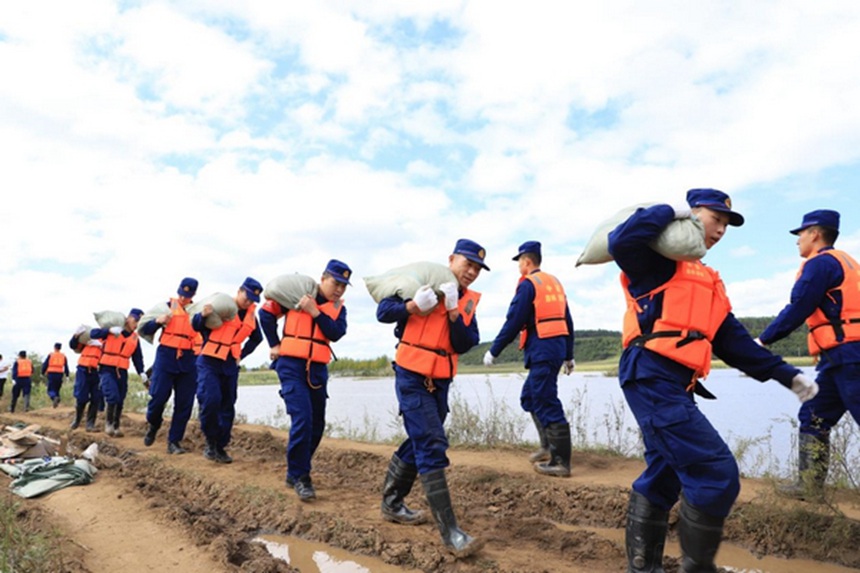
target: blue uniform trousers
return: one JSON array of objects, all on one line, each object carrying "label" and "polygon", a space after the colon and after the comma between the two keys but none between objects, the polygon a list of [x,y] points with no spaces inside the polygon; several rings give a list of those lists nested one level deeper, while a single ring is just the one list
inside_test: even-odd
[{"label": "blue uniform trousers", "polygon": [[[322,439],[325,428],[325,416],[327,400],[327,368],[322,365],[312,365],[310,378],[304,365],[305,361],[287,357],[279,357],[276,367],[281,386],[279,393],[284,402],[287,412],[291,419],[290,434],[286,453],[287,477],[295,480],[311,473],[312,466],[312,458]],[[297,364],[303,365],[297,368]]]},{"label": "blue uniform trousers", "polygon": [[13,400],[17,400],[20,395],[29,396],[31,393],[31,388],[32,382],[31,377],[19,377],[16,382],[13,378],[12,396]]},{"label": "blue uniform trousers", "polygon": [[403,419],[404,427],[408,437],[399,447],[396,454],[404,464],[416,466],[419,474],[448,467],[450,463],[446,453],[449,445],[444,429],[444,423],[448,413],[448,396],[451,379],[432,379],[433,392],[425,384],[427,377],[395,365],[395,387],[400,413]]},{"label": "blue uniform trousers", "polygon": [[208,441],[213,441],[218,447],[226,447],[230,442],[235,413],[239,372],[238,365],[232,357],[227,359],[233,364],[211,357],[199,356],[197,363],[197,397],[199,405],[199,418],[201,430],[206,437]]},{"label": "blue uniform trousers", "polygon": [[847,363],[842,365],[828,368],[819,372],[816,379],[819,386],[819,392],[815,397],[801,405],[799,413],[800,432],[827,439],[830,429],[837,424],[847,410],[858,424],[860,424],[860,363]]},{"label": "blue uniform trousers", "polygon": [[197,385],[197,373],[195,368],[185,372],[174,372],[160,366],[157,362],[153,368],[149,389],[150,399],[147,406],[146,419],[151,426],[157,428],[161,427],[165,407],[172,393],[174,401],[173,412],[168,438],[170,442],[180,442],[184,437],[188,422],[192,413]]},{"label": "blue uniform trousers", "polygon": [[78,366],[76,370],[73,394],[78,405],[84,405],[91,402],[101,405],[103,399],[100,387],[99,373],[97,368],[89,368],[82,366]]},{"label": "blue uniform trousers", "polygon": [[46,374],[47,382],[47,395],[51,398],[59,397],[64,375],[63,373],[56,373],[52,372]]},{"label": "blue uniform trousers", "polygon": [[633,484],[633,489],[644,496],[655,505],[667,511],[674,505],[682,490],[687,501],[707,514],[720,517],[727,516],[740,490],[739,471],[735,460],[727,445],[695,404],[692,393],[687,392],[683,380],[648,378],[629,381],[622,386],[625,398],[641,429],[645,446],[646,469]]},{"label": "blue uniform trousers", "polygon": [[550,424],[567,422],[562,404],[558,397],[558,375],[562,365],[562,360],[544,361],[530,364],[527,378],[522,387],[520,402],[524,411],[535,414],[544,428]]},{"label": "blue uniform trousers", "polygon": [[101,389],[104,399],[107,404],[117,404],[121,407],[124,402],[128,391],[128,370],[110,366],[101,366],[99,370],[99,377]]}]

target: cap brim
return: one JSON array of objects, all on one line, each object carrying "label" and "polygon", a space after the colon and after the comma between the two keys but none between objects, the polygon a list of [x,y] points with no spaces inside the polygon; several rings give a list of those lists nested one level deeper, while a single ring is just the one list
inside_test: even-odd
[{"label": "cap brim", "polygon": [[465,257],[469,260],[480,265],[484,270],[490,271],[490,269],[482,260],[472,256],[464,254]]}]

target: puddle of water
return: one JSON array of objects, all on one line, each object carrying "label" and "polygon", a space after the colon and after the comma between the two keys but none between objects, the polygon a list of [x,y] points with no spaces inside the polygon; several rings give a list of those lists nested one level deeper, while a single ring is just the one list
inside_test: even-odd
[{"label": "puddle of water", "polygon": [[400,568],[386,563],[376,558],[351,553],[347,551],[320,543],[304,540],[289,536],[269,535],[257,536],[253,541],[261,543],[273,557],[280,559],[305,573],[401,573],[418,570]]},{"label": "puddle of water", "polygon": [[[849,568],[829,563],[800,559],[788,560],[771,556],[757,557],[745,549],[723,542],[720,546],[716,559],[716,565],[740,573],[809,573],[813,571],[817,573],[856,573],[857,569]],[[587,527],[579,528],[557,523],[556,527],[566,531],[583,530],[590,531],[618,543],[623,547],[625,539],[625,531],[620,529],[594,528]],[[665,548],[666,554],[676,556],[682,555],[677,541],[667,540]]]}]

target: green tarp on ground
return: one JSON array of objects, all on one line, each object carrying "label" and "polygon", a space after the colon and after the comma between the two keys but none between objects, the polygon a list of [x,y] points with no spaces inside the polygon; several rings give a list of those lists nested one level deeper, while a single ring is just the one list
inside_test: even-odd
[{"label": "green tarp on ground", "polygon": [[16,479],[10,485],[12,492],[24,498],[31,498],[72,485],[85,485],[91,483],[98,469],[87,461],[82,459],[75,460],[67,457],[52,457],[46,458],[32,459],[13,464],[7,463],[0,464],[0,470]]}]

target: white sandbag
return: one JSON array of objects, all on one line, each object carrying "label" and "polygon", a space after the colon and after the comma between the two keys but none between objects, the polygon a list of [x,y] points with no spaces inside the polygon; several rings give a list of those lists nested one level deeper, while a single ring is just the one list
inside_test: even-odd
[{"label": "white sandbag", "polygon": [[318,295],[318,285],[315,279],[308,276],[296,273],[276,277],[267,283],[262,294],[265,299],[275,301],[285,309],[289,310],[296,309],[299,301],[305,295],[314,298]]},{"label": "white sandbag", "polygon": [[148,334],[144,334],[142,330],[145,324],[171,311],[168,303],[164,302],[154,306],[145,312],[139,321],[137,329],[138,336],[153,345],[154,341],[154,337],[155,333]]},{"label": "white sandbag", "polygon": [[382,274],[363,278],[367,289],[374,301],[378,303],[385,298],[396,295],[404,299],[412,299],[419,288],[424,285],[430,285],[440,296],[439,285],[446,282],[452,282],[457,283],[457,279],[448,266],[430,262],[416,262],[392,269]]},{"label": "white sandbag", "polygon": [[83,348],[91,339],[90,333],[93,327],[83,324],[78,327],[74,334],[78,337],[77,338],[79,346],[72,349],[76,354],[80,354],[82,352]]},{"label": "white sandbag", "polygon": [[186,307],[187,311],[191,317],[201,312],[206,304],[212,305],[214,312],[207,317],[204,323],[207,328],[212,329],[218,328],[226,321],[233,319],[238,312],[234,297],[223,293],[215,293],[204,298]]},{"label": "white sandbag", "polygon": [[[654,241],[649,246],[663,256],[673,260],[684,260],[688,261],[701,259],[707,252],[704,237],[704,228],[702,223],[696,216],[672,221]],[[657,203],[646,203],[631,206],[623,209],[601,223],[590,238],[583,252],[576,262],[576,266],[583,264],[599,264],[613,261],[608,249],[608,234],[620,224],[628,219],[637,209],[651,206]]]},{"label": "white sandbag", "polygon": [[94,312],[94,318],[101,329],[109,329],[113,327],[124,327],[126,319],[126,315],[124,313],[106,310]]}]

